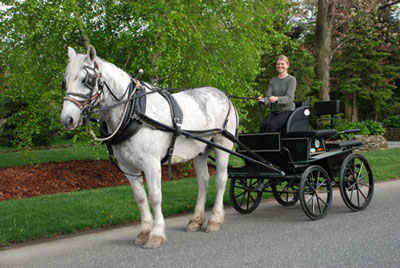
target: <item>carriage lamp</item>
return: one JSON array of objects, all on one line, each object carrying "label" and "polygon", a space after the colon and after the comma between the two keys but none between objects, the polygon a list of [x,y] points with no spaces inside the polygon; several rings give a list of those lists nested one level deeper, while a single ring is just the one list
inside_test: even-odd
[{"label": "carriage lamp", "polygon": [[316,139],[314,143],[315,148],[318,149],[320,146],[320,141]]},{"label": "carriage lamp", "polygon": [[321,146],[321,141],[318,139],[314,139],[311,143],[310,153],[323,152],[324,150],[323,146]]}]

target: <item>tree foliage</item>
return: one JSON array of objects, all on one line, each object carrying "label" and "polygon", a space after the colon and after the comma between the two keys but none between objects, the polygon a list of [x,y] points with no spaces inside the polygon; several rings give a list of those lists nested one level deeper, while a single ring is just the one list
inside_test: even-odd
[{"label": "tree foliage", "polygon": [[364,119],[368,114],[370,118],[375,119],[392,95],[392,91],[396,88],[386,77],[393,77],[399,68],[384,63],[390,53],[380,51],[377,49],[380,42],[366,39],[363,39],[354,49],[345,49],[335,60],[333,64],[333,75],[335,76],[337,84],[335,90],[341,93],[343,102],[346,108],[345,118],[354,122],[359,120],[358,112],[359,102],[364,104]]},{"label": "tree foliage", "polygon": [[336,41],[335,56],[333,64],[335,87],[334,86],[335,94],[341,93],[345,108],[346,119],[353,121],[359,121],[359,110],[362,112],[364,119],[382,119],[380,115],[387,107],[388,102],[390,101],[393,93],[396,89],[394,82],[396,77],[398,77],[399,68],[395,65],[391,59],[393,55],[392,51],[398,49],[400,40],[396,28],[398,29],[399,23],[394,20],[389,9],[385,10],[381,8],[387,1],[369,0],[367,1],[342,1],[338,7],[341,11],[337,24],[338,26],[334,34]]},{"label": "tree foliage", "polygon": [[[133,75],[140,69],[144,69],[143,79],[164,87],[191,87],[209,85],[219,88],[230,95],[253,97],[263,94],[270,78],[276,75],[274,63],[277,55],[282,53],[288,55],[291,61],[290,71],[297,79],[296,100],[307,99],[311,101],[318,95],[318,88],[322,85],[316,80],[315,69],[317,62],[311,55],[314,44],[316,1],[310,0],[295,1],[279,0],[227,0],[223,1],[203,0],[194,1],[176,0],[121,1],[103,0],[2,0],[0,4],[0,104],[0,136],[23,148],[45,143],[57,132],[61,131],[59,116],[62,106],[62,93],[60,86],[67,61],[67,45],[84,53],[89,42],[95,46],[99,55]],[[332,30],[331,51],[334,67],[334,76],[331,85],[331,93],[335,97],[346,99],[350,95],[356,95],[357,104],[353,103],[364,114],[363,106],[370,108],[378,119],[399,108],[400,94],[398,72],[393,66],[400,64],[399,41],[399,17],[394,15],[396,5],[390,5],[384,0],[336,0],[335,18]],[[242,130],[258,130],[258,110],[256,101],[232,99],[239,112]],[[299,17],[309,14],[305,24],[300,22]],[[251,91],[239,81],[238,77],[247,84]]]},{"label": "tree foliage", "polygon": [[[248,90],[241,85],[232,73],[234,73],[251,86],[255,87],[255,78],[260,72],[260,59],[263,53],[268,53],[287,44],[288,39],[280,30],[286,27],[281,25],[280,14],[288,4],[285,0],[259,1],[241,1],[237,0],[219,1],[148,0],[150,1],[72,0],[46,1],[41,0],[28,1],[1,1],[6,8],[0,14],[1,55],[0,60],[4,81],[1,85],[2,97],[19,110],[7,113],[7,125],[11,127],[15,143],[22,147],[29,147],[38,143],[33,137],[38,136],[49,136],[60,128],[58,121],[63,94],[59,89],[66,64],[66,47],[70,46],[83,52],[89,42],[96,47],[98,53],[102,58],[115,64],[133,75],[141,68],[145,70],[144,79],[165,87],[190,87],[208,85],[217,87],[229,94],[246,95]],[[246,120],[247,113],[244,102],[238,101],[236,105],[241,113],[241,119]]]},{"label": "tree foliage", "polygon": [[[322,57],[322,61],[333,64],[326,65],[325,72],[328,76],[329,81],[325,81],[325,85],[329,84],[330,98],[341,99],[346,104],[345,113],[348,119],[357,120],[357,114],[361,114],[364,119],[380,119],[398,110],[399,90],[400,80],[395,66],[399,66],[399,30],[400,23],[399,18],[399,1],[373,0],[339,0],[333,1],[327,0],[321,1],[303,0],[299,1],[297,13],[303,24],[298,24],[305,37],[304,42],[310,46],[315,44],[314,40],[321,29],[316,27],[317,7],[324,6],[328,9],[329,5],[334,4],[334,18],[332,28],[330,50]],[[361,81],[369,81],[374,74],[380,78],[375,78],[374,83],[361,85],[357,84],[357,75]],[[358,95],[352,102],[352,95]],[[321,67],[317,66],[317,70],[321,71]],[[313,47],[315,51],[319,47]],[[387,98],[392,94],[393,98]]]}]

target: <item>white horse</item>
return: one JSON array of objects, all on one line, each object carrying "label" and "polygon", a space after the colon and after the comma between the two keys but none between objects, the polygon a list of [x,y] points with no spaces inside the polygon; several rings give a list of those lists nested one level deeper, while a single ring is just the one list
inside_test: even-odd
[{"label": "white horse", "polygon": [[[83,124],[88,119],[88,115],[95,106],[101,111],[101,118],[106,122],[108,131],[112,132],[118,127],[124,112],[125,102],[129,97],[125,93],[132,80],[143,86],[128,74],[114,65],[97,57],[94,47],[89,46],[87,54],[77,54],[73,48],[68,48],[69,63],[66,70],[63,85],[66,91],[61,117],[61,121],[67,130],[71,130]],[[160,247],[166,240],[165,223],[161,207],[162,196],[161,189],[161,161],[167,153],[173,136],[171,132],[156,129],[144,123],[137,133],[120,144],[112,145],[112,149],[120,167],[129,181],[141,214],[141,231],[134,242],[148,248]],[[198,195],[194,213],[185,229],[190,232],[200,230],[205,220],[205,207],[206,195],[210,178],[208,173],[207,160],[209,154],[214,148],[216,164],[216,183],[217,193],[214,205],[207,227],[206,232],[212,232],[219,231],[224,219],[223,197],[226,185],[229,153],[180,134],[176,140],[175,147],[171,160],[172,164],[184,162],[192,159],[198,178]],[[238,126],[238,117],[235,109],[230,101],[224,93],[215,88],[209,87],[201,87],[172,94],[183,112],[182,130],[193,130],[224,129],[235,136]],[[173,126],[169,104],[159,93],[146,94],[147,102],[145,115],[159,122],[169,126]],[[218,131],[203,137],[229,150],[233,148],[233,143]],[[150,211],[147,196],[143,185],[142,170],[148,183],[149,199],[154,211],[154,218]],[[108,89],[101,87],[104,82],[108,85]],[[146,92],[151,92],[147,87]]]}]

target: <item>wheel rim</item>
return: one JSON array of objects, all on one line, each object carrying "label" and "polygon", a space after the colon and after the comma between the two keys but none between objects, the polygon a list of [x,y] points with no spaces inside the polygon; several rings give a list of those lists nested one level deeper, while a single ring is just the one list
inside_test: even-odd
[{"label": "wheel rim", "polygon": [[351,210],[355,211],[359,211],[366,208],[372,200],[374,186],[373,181],[373,176],[372,171],[368,162],[363,156],[355,154],[356,155],[349,155],[344,161],[341,170],[339,182],[341,195],[344,202]]},{"label": "wheel rim", "polygon": [[262,197],[262,188],[263,184],[262,179],[240,179],[232,178],[230,186],[230,199],[233,207],[239,212],[243,214],[250,213],[256,209],[260,202]]},{"label": "wheel rim", "polygon": [[272,187],[273,195],[276,201],[280,204],[284,206],[291,206],[296,204],[299,199],[298,188],[298,186],[286,181],[279,185],[277,185],[273,184]]},{"label": "wheel rim", "polygon": [[301,205],[306,215],[310,218],[314,220],[323,218],[328,212],[331,204],[332,196],[332,188],[330,179],[326,171],[322,167],[316,166],[311,166],[304,171],[300,184],[300,195]]}]

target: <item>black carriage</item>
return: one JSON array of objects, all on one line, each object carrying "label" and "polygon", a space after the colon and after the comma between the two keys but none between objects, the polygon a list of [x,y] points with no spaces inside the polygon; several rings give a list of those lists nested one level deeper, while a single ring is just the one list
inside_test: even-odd
[{"label": "black carriage", "polygon": [[[286,206],[295,205],[299,199],[305,215],[314,220],[323,218],[328,212],[332,201],[333,187],[339,187],[343,202],[353,211],[359,211],[365,209],[369,204],[373,196],[374,188],[373,174],[369,162],[361,155],[352,152],[363,146],[363,142],[356,140],[350,140],[349,134],[359,132],[360,128],[348,130],[338,133],[335,129],[320,129],[310,130],[311,109],[306,102],[296,102],[296,108],[291,114],[284,129],[275,133],[253,133],[239,134],[237,151],[245,161],[245,165],[238,168],[229,168],[228,173],[231,180],[229,192],[232,205],[239,212],[244,214],[250,213],[256,209],[265,193],[271,193],[279,204]],[[320,120],[333,120],[335,114],[339,114],[340,106],[340,101],[315,102],[313,112],[317,119],[317,127]],[[348,140],[332,141],[340,134],[347,134]],[[325,118],[327,114],[329,118]]]}]

